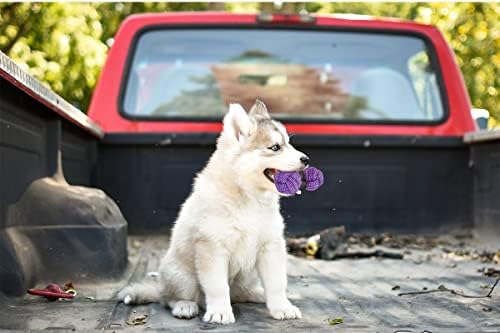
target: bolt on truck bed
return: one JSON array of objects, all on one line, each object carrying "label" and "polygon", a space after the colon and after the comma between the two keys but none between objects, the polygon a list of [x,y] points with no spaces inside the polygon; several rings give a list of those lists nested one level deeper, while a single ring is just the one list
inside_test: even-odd
[{"label": "bolt on truck bed", "polygon": [[[260,329],[302,331],[368,331],[499,331],[499,290],[493,288],[499,266],[489,255],[475,258],[460,247],[448,253],[442,248],[400,250],[403,260],[382,258],[323,260],[289,257],[289,295],[305,314],[302,320],[281,322],[270,319],[263,305],[235,304],[237,324],[227,327],[207,325],[199,320],[176,320],[159,304],[128,308],[114,299],[115,292],[125,284],[155,270],[161,249],[167,248],[169,231],[181,204],[189,192],[192,179],[211,154],[220,126],[221,106],[240,95],[244,105],[257,93],[266,95],[277,114],[296,135],[292,139],[325,173],[325,184],[321,190],[282,202],[289,237],[314,235],[324,229],[343,225],[349,234],[423,234],[429,237],[474,234],[464,245],[467,250],[497,252],[500,236],[499,132],[475,132],[467,93],[450,49],[436,28],[410,23],[370,19],[356,20],[324,17],[303,21],[259,21],[255,15],[203,14],[182,13],[135,16],[126,21],[118,33],[92,101],[88,119],[0,53],[0,304],[0,329],[69,330],[114,330],[125,329],[252,331]],[[79,294],[73,300],[52,302],[26,295],[26,289],[72,281]],[[211,59],[195,41],[212,41],[225,36],[230,56],[213,53]],[[372,52],[357,52],[359,46],[371,48],[383,45],[394,51],[380,57]],[[125,322],[146,314],[145,324],[132,327]],[[319,52],[305,52],[293,47],[298,40]],[[247,43],[243,49],[234,43],[234,35]],[[157,88],[175,82],[169,94]],[[293,103],[284,108],[278,97],[288,98]],[[283,41],[280,45],[266,39],[268,35]],[[376,93],[381,85],[364,83],[384,82],[382,94]],[[395,92],[394,99],[376,99]],[[412,103],[397,100],[404,93]],[[197,112],[187,115],[186,105]],[[397,295],[417,291],[415,295]]]}]

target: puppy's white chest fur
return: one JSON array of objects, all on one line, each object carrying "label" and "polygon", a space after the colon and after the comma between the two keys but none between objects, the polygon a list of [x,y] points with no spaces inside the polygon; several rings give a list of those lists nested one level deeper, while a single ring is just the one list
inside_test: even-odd
[{"label": "puppy's white chest fur", "polygon": [[239,208],[237,213],[234,217],[233,221],[223,233],[227,232],[226,245],[229,256],[229,275],[234,277],[239,271],[246,272],[255,269],[256,262],[259,253],[265,245],[274,239],[282,237],[283,223],[278,206],[272,203],[255,201]]}]

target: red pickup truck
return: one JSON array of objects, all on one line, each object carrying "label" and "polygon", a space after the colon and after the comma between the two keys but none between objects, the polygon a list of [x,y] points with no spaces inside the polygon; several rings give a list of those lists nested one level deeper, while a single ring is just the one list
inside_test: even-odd
[{"label": "red pickup truck", "polygon": [[[465,85],[450,48],[437,28],[415,23],[369,17],[207,13],[137,14],[125,20],[117,33],[92,100],[87,117],[17,67],[10,59],[0,53],[0,308],[0,329],[117,330],[135,322],[155,330],[228,330],[221,327],[202,323],[199,319],[176,320],[159,304],[130,307],[116,301],[113,294],[128,282],[156,269],[160,252],[168,246],[168,233],[197,173],[211,155],[228,103],[237,102],[248,108],[257,98],[265,101],[274,117],[284,122],[293,135],[292,142],[325,172],[325,185],[318,191],[282,201],[288,237],[309,236],[327,228],[342,225],[350,236],[343,241],[366,239],[371,247],[384,247],[386,240],[404,236],[407,243],[397,245],[404,259],[347,259],[328,261],[289,257],[289,296],[302,310],[303,320],[279,323],[268,317],[262,305],[234,304],[237,323],[229,330],[249,331],[327,331],[364,332],[424,332],[500,331],[500,295],[495,284],[500,277],[499,265],[500,211],[497,200],[500,193],[500,133],[477,131]],[[50,303],[24,294],[26,289],[71,281],[79,294],[71,301]],[[413,234],[417,240],[408,246]]]}]

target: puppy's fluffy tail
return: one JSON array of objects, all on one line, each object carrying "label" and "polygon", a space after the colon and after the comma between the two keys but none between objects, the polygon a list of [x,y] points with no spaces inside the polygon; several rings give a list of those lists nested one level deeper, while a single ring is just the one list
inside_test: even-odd
[{"label": "puppy's fluffy tail", "polygon": [[122,301],[126,304],[142,304],[160,301],[160,296],[159,283],[155,281],[151,280],[144,280],[140,282],[133,283],[121,290],[118,294],[118,299]]}]

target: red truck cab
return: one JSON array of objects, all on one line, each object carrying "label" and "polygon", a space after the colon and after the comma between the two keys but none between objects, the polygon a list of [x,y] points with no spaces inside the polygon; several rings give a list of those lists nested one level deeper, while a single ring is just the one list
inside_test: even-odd
[{"label": "red truck cab", "polygon": [[221,130],[220,120],[228,102],[240,102],[245,106],[257,98],[262,99],[279,120],[285,122],[290,132],[303,134],[358,135],[460,136],[477,128],[471,114],[471,105],[462,77],[451,50],[436,27],[398,20],[348,16],[292,16],[213,13],[170,13],[134,15],[126,19],[116,35],[91,103],[88,115],[108,133],[215,133]]}]

